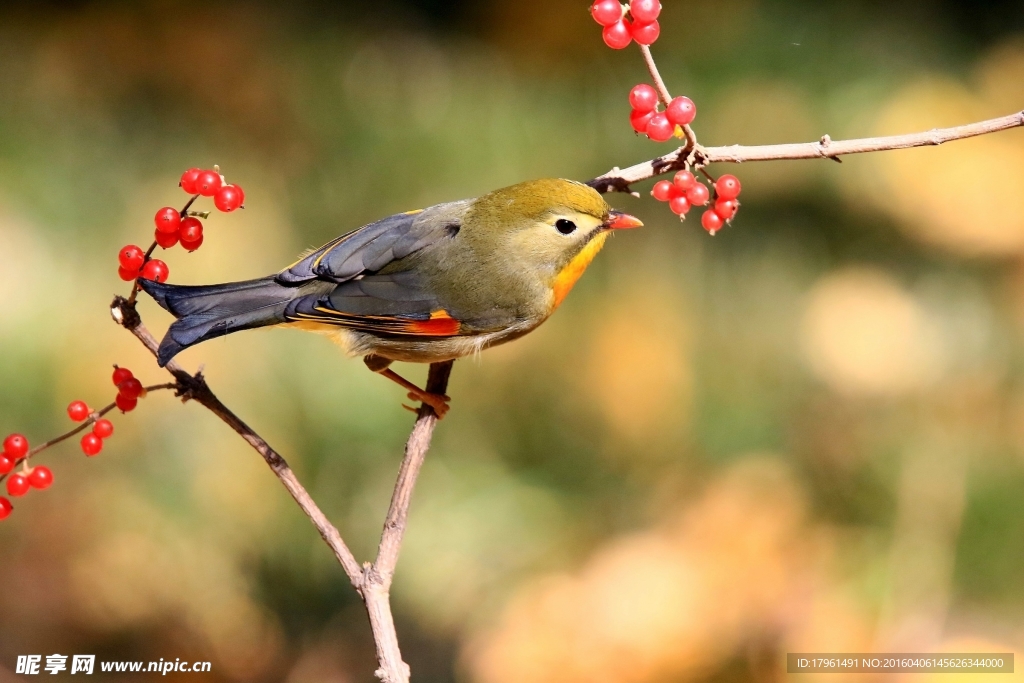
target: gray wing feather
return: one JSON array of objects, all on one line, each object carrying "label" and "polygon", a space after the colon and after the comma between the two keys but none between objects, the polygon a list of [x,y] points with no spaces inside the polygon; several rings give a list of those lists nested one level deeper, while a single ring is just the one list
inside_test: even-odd
[{"label": "gray wing feather", "polygon": [[440,307],[437,299],[423,288],[414,273],[404,272],[384,275],[371,275],[339,285],[328,295],[322,299],[322,303],[334,310],[355,315],[382,316],[401,316],[415,318],[429,318],[430,313]]},{"label": "gray wing feather", "polygon": [[406,319],[426,319],[441,306],[434,294],[430,293],[415,271],[390,268],[385,274],[379,271],[441,240],[453,238],[452,224],[458,226],[469,203],[464,201],[438,205],[414,214],[398,214],[367,225],[343,236],[306,256],[303,260],[277,275],[276,281],[290,286],[311,281],[337,284],[331,290],[298,297],[289,304],[285,312],[287,319],[313,319],[353,326],[353,319],[360,316],[376,320],[371,325],[385,325],[378,318],[391,316]]},{"label": "gray wing feather", "polygon": [[404,258],[447,236],[445,226],[451,222],[458,223],[469,202],[459,201],[435,206],[414,214],[397,214],[364,226],[341,237],[313,252],[277,276],[278,281],[285,284],[293,284],[315,279],[343,283],[364,274],[378,271],[393,262]]}]

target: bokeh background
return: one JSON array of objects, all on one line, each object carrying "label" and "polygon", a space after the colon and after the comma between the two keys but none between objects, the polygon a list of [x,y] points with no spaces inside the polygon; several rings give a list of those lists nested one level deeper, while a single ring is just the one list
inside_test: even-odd
[{"label": "bokeh background", "polygon": [[[712,238],[647,197],[613,196],[613,203],[644,218],[646,228],[614,238],[554,318],[528,338],[455,365],[453,411],[441,425],[420,482],[394,590],[394,608],[406,658],[419,682],[545,683],[780,680],[786,651],[1020,651],[1024,633],[1024,131],[1014,131],[945,147],[818,162],[787,162],[729,168],[744,181],[744,207],[734,225]],[[0,427],[40,441],[70,426],[63,409],[74,398],[99,406],[111,400],[110,365],[119,362],[152,384],[165,378],[137,342],[108,319],[119,246],[148,241],[156,208],[183,202],[176,178],[186,167],[218,165],[248,192],[245,211],[210,218],[202,250],[166,253],[174,283],[202,283],[260,276],[290,263],[294,255],[374,218],[545,175],[585,179],[669,149],[631,134],[625,92],[646,77],[638,53],[605,49],[582,0],[340,3],[153,2],[5,2],[0,12]],[[0,680],[11,680],[17,654],[92,653],[105,660],[212,660],[210,680],[342,683],[373,680],[373,650],[363,609],[329,552],[258,456],[207,412],[162,392],[121,418],[101,457],[85,460],[73,442],[44,455],[57,477],[52,490],[29,495],[0,527]],[[1024,10],[1019,2],[750,0],[666,1],[656,55],[672,90],[698,102],[697,131],[705,144],[767,143],[907,132],[1011,113],[1024,107]],[[221,397],[282,451],[361,559],[371,557],[412,417],[399,406],[403,393],[317,336],[275,329],[219,338],[181,355],[187,368],[203,367]],[[142,316],[159,333],[170,319],[148,300]]]}]

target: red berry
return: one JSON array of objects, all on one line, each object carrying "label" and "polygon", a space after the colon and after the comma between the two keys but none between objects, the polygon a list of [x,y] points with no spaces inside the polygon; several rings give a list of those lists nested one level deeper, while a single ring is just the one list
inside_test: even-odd
[{"label": "red berry", "polygon": [[154,280],[161,283],[165,282],[169,275],[169,270],[166,264],[162,261],[158,259],[152,259],[146,263],[142,270],[140,275],[143,279]]},{"label": "red berry", "polygon": [[28,477],[30,485],[34,488],[42,490],[48,488],[53,482],[53,475],[51,470],[45,466],[36,466],[31,471]]},{"label": "red berry", "polygon": [[4,453],[0,453],[0,475],[6,474],[12,470],[16,464],[14,459],[10,457]]},{"label": "red berry", "polygon": [[661,3],[657,0],[633,0],[630,4],[630,12],[635,22],[643,24],[649,23],[655,21],[658,17],[662,8]]},{"label": "red berry", "polygon": [[134,410],[137,405],[137,398],[127,398],[122,394],[119,393],[115,398],[115,402],[118,408],[124,413]]},{"label": "red berry", "polygon": [[613,49],[623,49],[631,43],[632,39],[629,24],[624,20],[620,20],[615,23],[604,28],[602,34],[603,39],[606,45]]},{"label": "red berry", "polygon": [[670,200],[669,205],[670,210],[677,215],[682,216],[686,214],[690,209],[690,204],[686,197],[681,195],[677,195]]},{"label": "red berry", "polygon": [[102,450],[103,444],[102,438],[91,432],[84,435],[80,441],[81,448],[85,455],[91,457],[96,455]]},{"label": "red berry", "polygon": [[720,199],[715,202],[714,209],[715,213],[719,215],[724,221],[730,220],[736,213],[738,211],[739,205],[738,201],[734,199]]},{"label": "red berry", "polygon": [[723,220],[712,208],[703,213],[701,220],[702,226],[713,235],[724,226]]},{"label": "red berry", "polygon": [[12,505],[8,499],[4,497],[0,497],[0,520],[6,519],[9,516],[13,509]]},{"label": "red berry", "polygon": [[220,188],[216,193],[214,197],[214,203],[217,209],[223,212],[230,212],[235,210],[241,206],[244,200],[244,194],[238,185],[227,184]]},{"label": "red berry", "polygon": [[26,455],[29,447],[27,439],[22,434],[12,434],[7,436],[3,443],[3,451],[11,459],[16,460]]},{"label": "red berry", "polygon": [[664,202],[668,201],[679,194],[678,190],[673,185],[670,181],[662,180],[655,183],[651,193],[656,200]]},{"label": "red berry", "polygon": [[180,234],[181,244],[187,251],[192,252],[199,248],[203,242],[203,225],[197,218],[186,218],[182,223]]},{"label": "red berry", "polygon": [[630,123],[635,132],[643,134],[646,133],[646,128],[648,123],[653,116],[655,112],[651,111],[645,112],[633,110],[630,115]]},{"label": "red berry", "polygon": [[195,242],[203,238],[203,226],[201,221],[194,217],[188,217],[181,222],[181,228],[179,234],[181,240],[183,244],[187,242]]},{"label": "red berry", "polygon": [[622,7],[617,0],[596,0],[590,8],[591,13],[595,21],[603,26],[609,26],[614,24],[622,18]]},{"label": "red berry", "polygon": [[123,382],[134,377],[132,372],[126,368],[119,367],[115,365],[115,368],[112,377],[112,381],[115,386],[119,386]]},{"label": "red berry", "polygon": [[142,383],[137,379],[133,377],[121,382],[118,388],[118,394],[128,399],[137,399],[143,393],[144,389]]},{"label": "red berry", "polygon": [[158,245],[165,249],[173,247],[179,240],[179,232],[167,233],[156,230],[154,237]]},{"label": "red berry", "polygon": [[177,232],[181,223],[181,217],[179,212],[175,209],[171,207],[164,207],[157,212],[154,219],[155,224],[158,231],[168,233],[173,233]]},{"label": "red berry", "polygon": [[193,195],[198,194],[197,180],[202,170],[198,168],[191,168],[182,175],[180,181],[180,185],[184,191]]},{"label": "red berry", "polygon": [[114,432],[113,424],[109,420],[103,419],[99,419],[95,424],[92,431],[95,435],[102,439],[110,437]]},{"label": "red berry", "polygon": [[741,191],[741,184],[737,177],[727,174],[722,176],[716,181],[715,186],[716,192],[719,198],[728,200],[737,198]]},{"label": "red berry", "polygon": [[135,245],[127,245],[120,250],[118,258],[121,267],[127,271],[136,272],[142,267],[145,259],[144,251],[139,247]]},{"label": "red berry", "polygon": [[686,196],[691,205],[696,206],[702,206],[707,204],[710,197],[710,193],[707,187],[700,183],[696,183],[686,191]]},{"label": "red berry", "polygon": [[633,24],[630,28],[630,32],[631,36],[638,44],[648,46],[654,43],[658,38],[660,34],[660,27],[659,22],[655,21],[647,24]]},{"label": "red berry", "polygon": [[629,101],[632,108],[639,112],[651,112],[655,110],[658,102],[658,96],[656,90],[651,86],[647,84],[638,84],[631,89],[629,96]]},{"label": "red berry", "polygon": [[690,171],[684,170],[676,173],[673,180],[674,186],[684,193],[696,184],[696,179]]},{"label": "red berry", "polygon": [[69,417],[76,422],[80,422],[86,419],[92,411],[84,401],[74,401],[68,406],[67,410]]},{"label": "red berry", "polygon": [[214,196],[217,191],[222,185],[222,181],[220,175],[214,171],[207,170],[200,173],[196,181],[196,190],[200,195],[208,197]]},{"label": "red berry", "polygon": [[691,99],[685,96],[681,96],[673,99],[666,108],[666,115],[673,124],[682,126],[687,125],[695,119],[696,113],[696,109],[695,105]]},{"label": "red berry", "polygon": [[122,267],[118,267],[118,274],[121,279],[125,281],[132,281],[136,279],[139,275],[139,270],[130,271]]},{"label": "red berry", "polygon": [[657,142],[663,142],[668,140],[674,135],[674,127],[668,120],[664,112],[659,112],[654,114],[648,123],[646,133],[649,138]]},{"label": "red berry", "polygon": [[10,496],[15,497],[19,497],[24,495],[30,490],[30,484],[27,477],[19,473],[15,473],[10,475],[7,480],[7,491]]},{"label": "red berry", "polygon": [[204,239],[202,235],[194,242],[187,242],[183,240],[181,242],[182,247],[189,252],[193,252],[197,250],[203,243]]}]

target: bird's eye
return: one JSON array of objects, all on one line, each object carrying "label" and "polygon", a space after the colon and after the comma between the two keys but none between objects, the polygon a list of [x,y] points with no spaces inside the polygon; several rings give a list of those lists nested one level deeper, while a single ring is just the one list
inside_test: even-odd
[{"label": "bird's eye", "polygon": [[555,226],[558,231],[563,234],[566,235],[570,234],[575,231],[577,227],[574,222],[564,218],[556,220]]}]

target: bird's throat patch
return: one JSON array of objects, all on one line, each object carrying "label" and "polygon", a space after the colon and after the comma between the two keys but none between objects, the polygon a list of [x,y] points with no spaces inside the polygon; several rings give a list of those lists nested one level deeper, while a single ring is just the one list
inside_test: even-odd
[{"label": "bird's throat patch", "polygon": [[553,298],[552,311],[559,306],[603,246],[608,236],[608,232],[603,231],[592,239],[585,246],[556,276],[553,283]]}]

